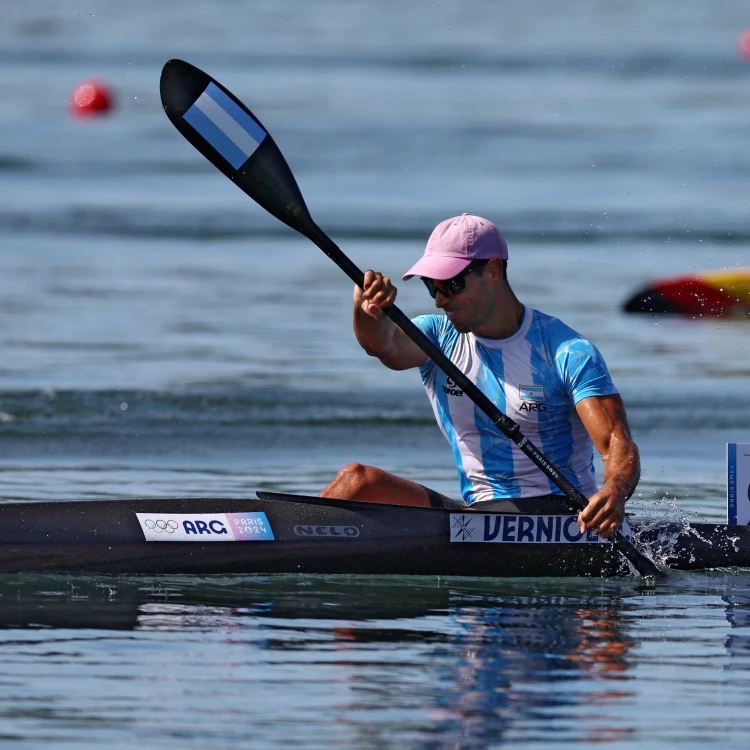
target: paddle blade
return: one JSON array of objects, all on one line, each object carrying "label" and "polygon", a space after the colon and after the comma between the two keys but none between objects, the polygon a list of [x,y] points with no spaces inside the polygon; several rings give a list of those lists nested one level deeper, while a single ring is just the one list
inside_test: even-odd
[{"label": "paddle blade", "polygon": [[165,112],[180,133],[215,166],[267,211],[281,221],[309,238],[319,232],[310,215],[295,179],[282,154],[271,136],[249,109],[224,87],[198,68],[182,60],[174,59],[165,63],[160,80],[160,95]]}]

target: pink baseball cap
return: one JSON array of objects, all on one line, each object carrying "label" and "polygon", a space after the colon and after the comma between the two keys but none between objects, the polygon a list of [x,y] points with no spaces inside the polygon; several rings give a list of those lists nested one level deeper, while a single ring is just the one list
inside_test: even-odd
[{"label": "pink baseball cap", "polygon": [[431,279],[446,280],[455,276],[465,269],[474,259],[508,258],[508,251],[506,242],[493,223],[483,218],[465,213],[460,216],[443,221],[434,230],[428,240],[423,257],[402,277],[405,281],[415,276],[423,276]]}]

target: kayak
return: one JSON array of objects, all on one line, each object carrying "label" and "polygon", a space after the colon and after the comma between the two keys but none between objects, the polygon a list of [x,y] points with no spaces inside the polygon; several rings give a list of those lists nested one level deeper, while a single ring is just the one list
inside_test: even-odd
[{"label": "kayak", "polygon": [[[0,504],[0,573],[37,572],[124,574],[233,574],[272,573],[469,576],[475,577],[624,576],[633,574],[629,565],[610,543],[590,533],[580,534],[573,514],[554,499],[495,503],[492,511],[462,511],[333,500],[307,496],[259,492],[256,498],[147,498]],[[639,526],[633,522],[623,532],[661,565],[684,570],[750,566],[750,527],[700,523]]]},{"label": "kayak", "polygon": [[628,312],[667,313],[720,316],[725,317],[750,317],[750,268],[737,268],[657,279],[651,282],[644,288],[630,297],[624,304],[624,310]]}]

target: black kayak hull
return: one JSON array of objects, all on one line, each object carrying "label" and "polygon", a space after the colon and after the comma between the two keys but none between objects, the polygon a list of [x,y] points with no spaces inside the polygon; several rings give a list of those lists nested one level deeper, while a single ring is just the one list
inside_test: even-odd
[{"label": "black kayak hull", "polygon": [[[582,543],[570,513],[549,503],[533,508],[509,504],[490,514],[329,500],[311,497],[260,493],[258,498],[154,498],[115,500],[0,504],[0,572],[72,572],[112,574],[250,574],[261,573],[380,574],[492,577],[630,576],[631,568],[608,542]],[[659,550],[658,561],[677,569],[750,566],[750,531],[745,527],[696,523],[683,529],[667,526],[643,530],[633,527],[634,541],[646,551]]]}]

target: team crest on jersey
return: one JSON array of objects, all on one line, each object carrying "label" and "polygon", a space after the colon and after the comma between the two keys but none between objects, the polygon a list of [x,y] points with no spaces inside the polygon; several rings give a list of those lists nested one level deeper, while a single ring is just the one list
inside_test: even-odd
[{"label": "team crest on jersey", "polygon": [[534,412],[542,412],[546,411],[545,396],[544,386],[535,385],[519,385],[519,396],[521,400],[519,411]]},{"label": "team crest on jersey", "polygon": [[544,386],[536,385],[519,385],[519,398],[523,401],[545,402],[545,395]]}]

